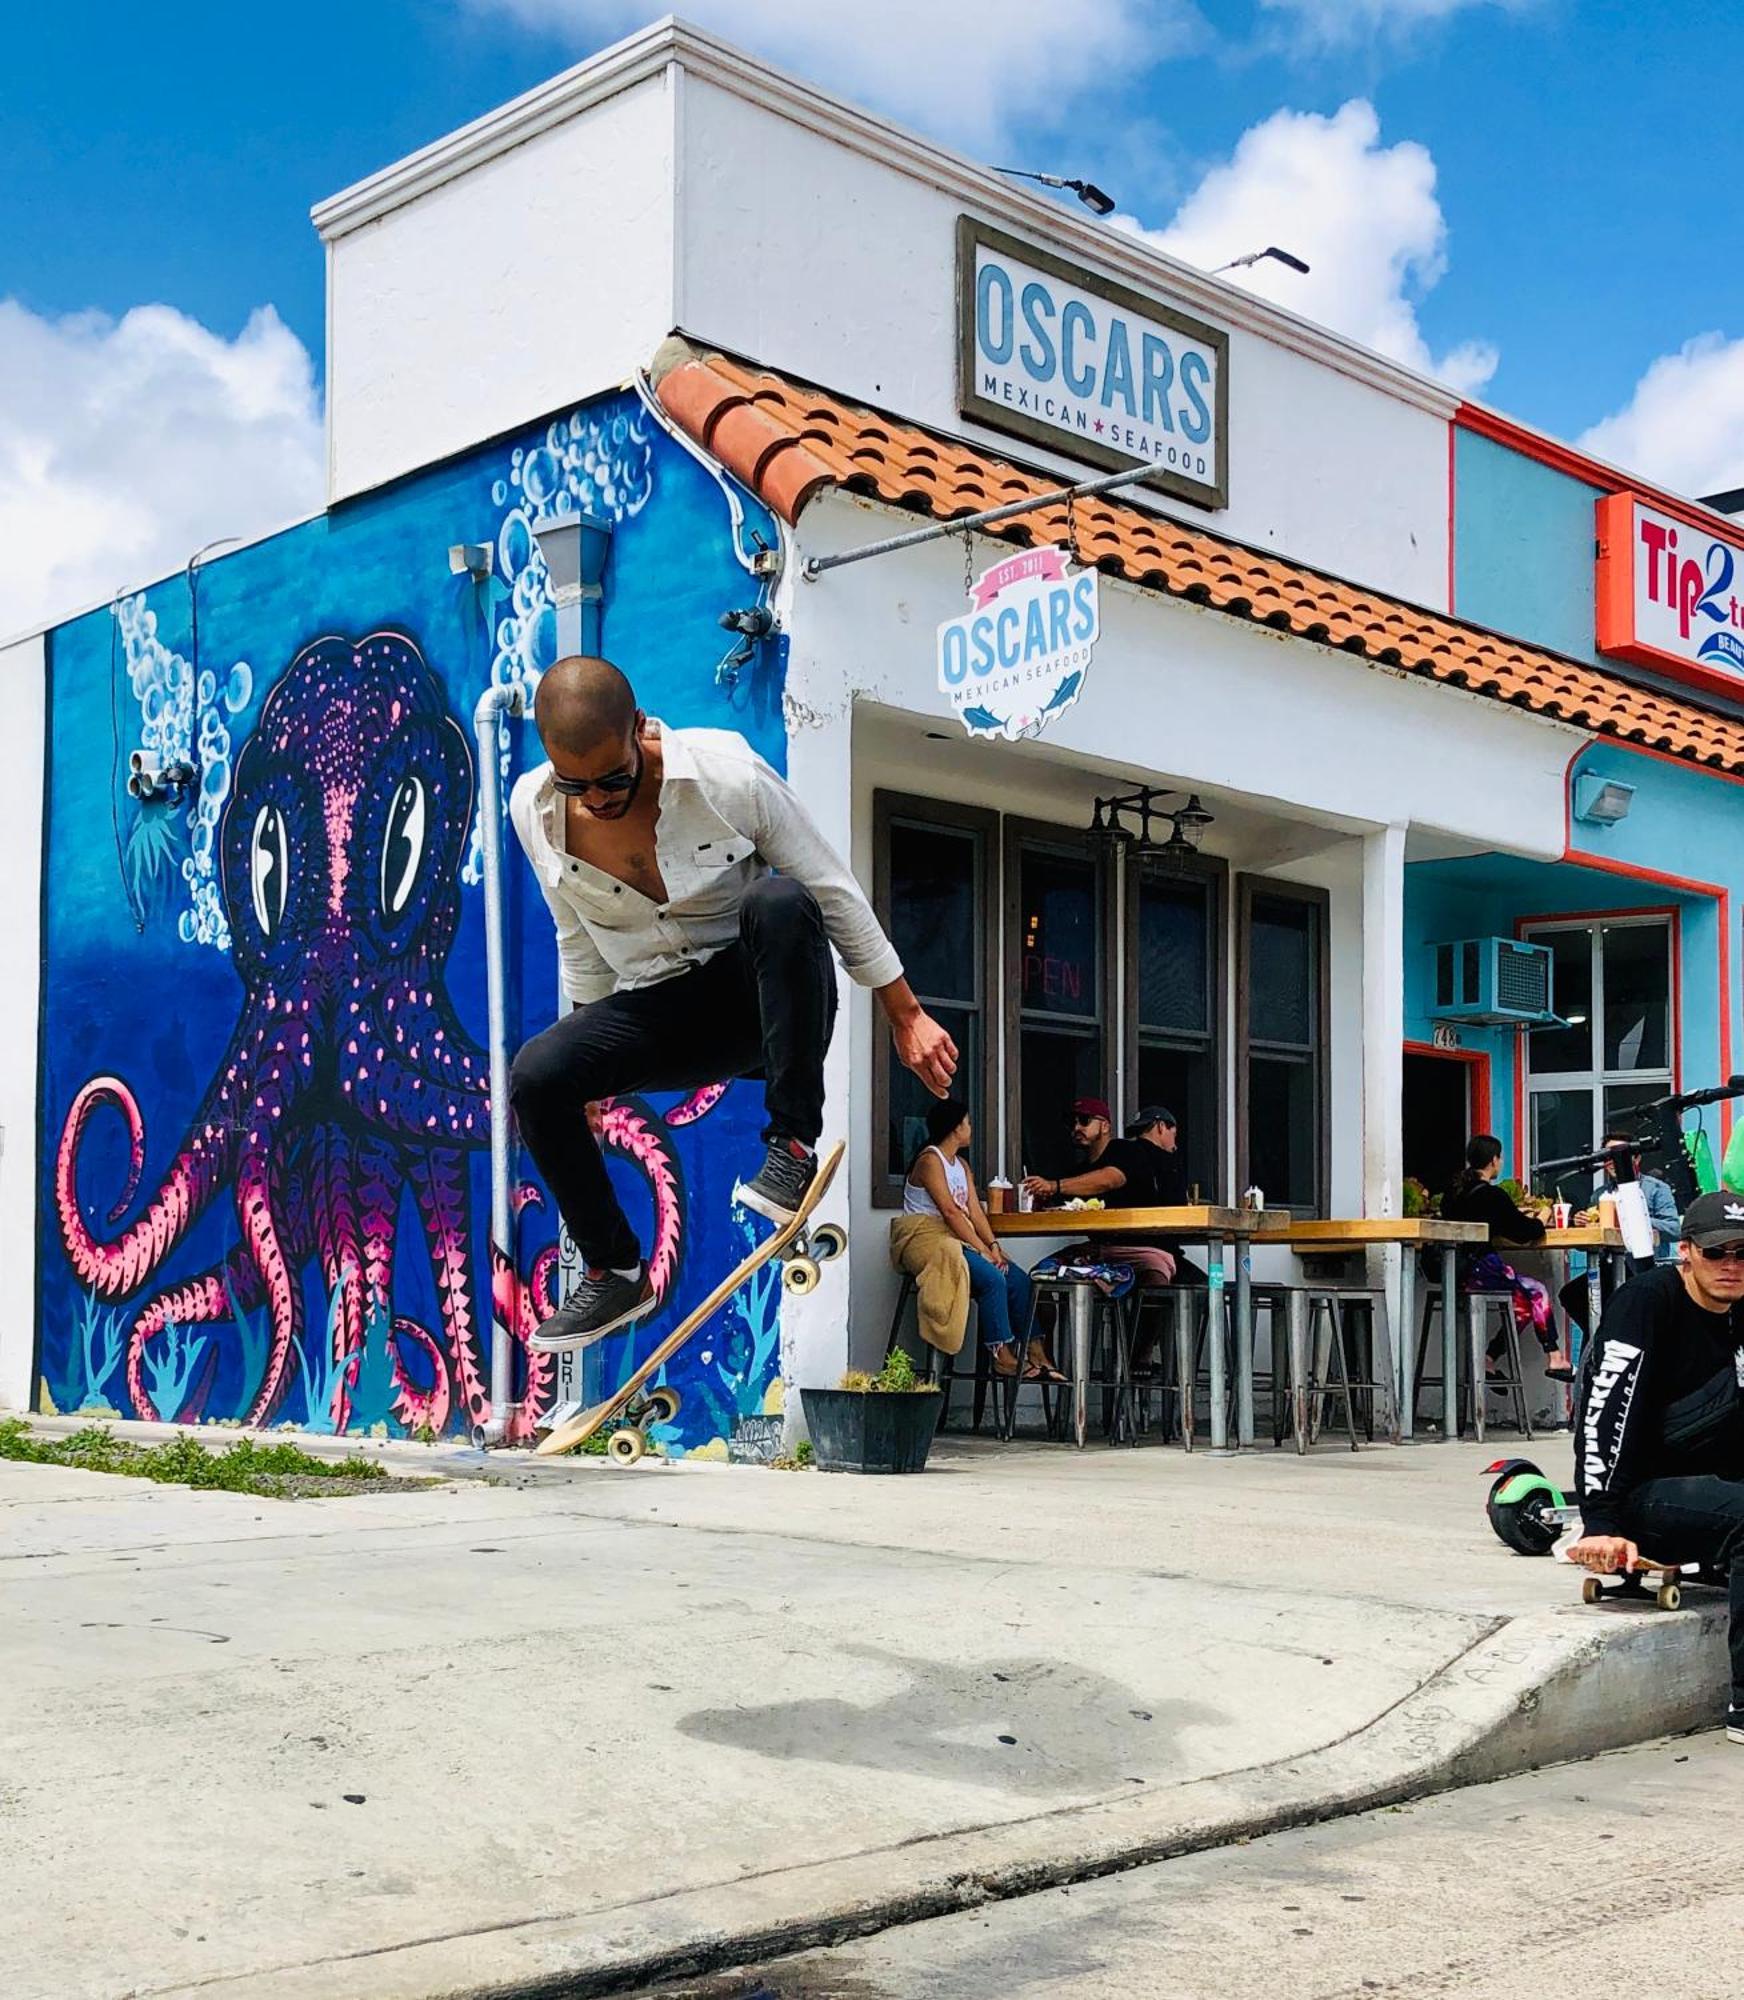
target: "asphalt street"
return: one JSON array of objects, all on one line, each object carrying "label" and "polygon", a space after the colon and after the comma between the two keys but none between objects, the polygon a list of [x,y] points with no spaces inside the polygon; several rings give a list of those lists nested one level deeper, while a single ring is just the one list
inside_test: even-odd
[{"label": "asphalt street", "polygon": [[1654,2000],[1732,2000],[1744,1986],[1738,1943],[1744,1932],[1744,1750],[1718,1733],[1667,1741],[1011,1901],[708,1981],[646,1989],[661,2000],[1018,2000],[1018,1996],[1143,1996],[1151,2000],[1430,2000],[1515,2000],[1534,1993],[1651,1994]]}]

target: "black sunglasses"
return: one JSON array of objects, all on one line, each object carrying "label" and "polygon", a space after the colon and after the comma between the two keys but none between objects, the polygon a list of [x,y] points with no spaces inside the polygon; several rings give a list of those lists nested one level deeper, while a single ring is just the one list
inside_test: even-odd
[{"label": "black sunglasses", "polygon": [[590,793],[599,793],[609,798],[620,796],[633,790],[639,782],[642,770],[642,757],[639,744],[632,764],[593,780],[571,779],[553,771],[551,780],[554,790],[566,797],[583,797]]},{"label": "black sunglasses", "polygon": [[1703,1260],[1709,1262],[1733,1262],[1744,1263],[1744,1242],[1735,1242],[1717,1246],[1696,1246]]}]

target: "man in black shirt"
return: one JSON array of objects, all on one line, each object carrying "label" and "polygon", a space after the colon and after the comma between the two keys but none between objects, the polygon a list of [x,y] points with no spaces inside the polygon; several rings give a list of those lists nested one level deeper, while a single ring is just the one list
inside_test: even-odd
[{"label": "man in black shirt", "polygon": [[1147,1207],[1160,1205],[1157,1189],[1157,1170],[1163,1158],[1158,1149],[1137,1138],[1115,1139],[1110,1109],[1103,1099],[1082,1097],[1073,1104],[1071,1125],[1072,1143],[1085,1162],[1079,1171],[1062,1177],[1028,1176],[1023,1185],[1037,1205],[1072,1198],[1101,1198],[1109,1207]]},{"label": "man in black shirt", "polygon": [[1703,1563],[1730,1573],[1731,1694],[1727,1720],[1730,1739],[1744,1744],[1744,1304],[1744,1201],[1728,1193],[1699,1196],[1684,1214],[1678,1263],[1632,1277],[1607,1305],[1582,1369],[1581,1413],[1576,1440],[1576,1482],[1584,1533],[1566,1550],[1570,1560],[1603,1574],[1633,1567],[1644,1550],[1655,1561]]}]

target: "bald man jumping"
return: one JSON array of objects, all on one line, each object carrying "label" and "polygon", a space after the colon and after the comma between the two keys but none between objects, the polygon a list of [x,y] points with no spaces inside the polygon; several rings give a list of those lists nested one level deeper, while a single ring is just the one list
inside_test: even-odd
[{"label": "bald man jumping", "polygon": [[952,1039],[919,1005],[864,895],[788,786],[735,732],[669,728],[643,714],[623,673],[603,659],[575,657],[556,663],[539,682],[534,718],[549,761],[520,778],[511,796],[511,818],[555,921],[564,993],[575,1009],[522,1047],[513,1065],[511,1099],[521,1132],[587,1265],[584,1281],[531,1338],[542,1352],[575,1350],[644,1318],[656,1303],[640,1245],[612,1190],[589,1118],[596,1101],[633,1091],[684,1090],[731,1077],[762,1077],[766,1091],[765,1161],[738,1197],[777,1224],[790,1220],[814,1178],[823,1114],[823,1065],[837,1010],[832,944],[852,980],[876,990],[900,1059],[938,1097],[947,1094],[958,1059]]}]

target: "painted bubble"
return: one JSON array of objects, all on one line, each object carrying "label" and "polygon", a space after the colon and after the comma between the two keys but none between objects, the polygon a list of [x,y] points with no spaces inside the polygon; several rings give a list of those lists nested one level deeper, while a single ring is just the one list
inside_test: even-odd
[{"label": "painted bubble", "polygon": [[253,693],[253,676],[251,667],[247,662],[239,661],[233,665],[227,678],[225,690],[225,706],[232,715],[239,713],[248,705]]}]

